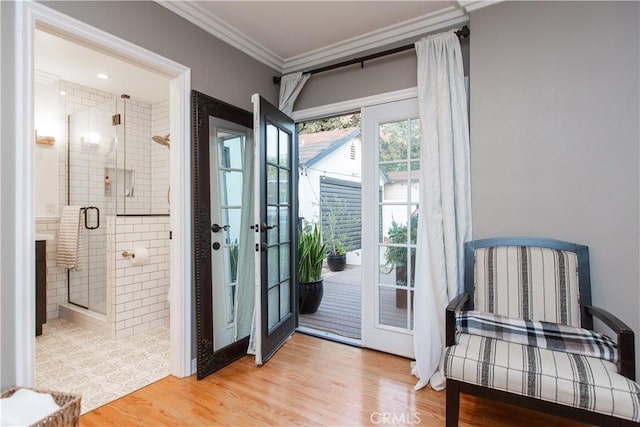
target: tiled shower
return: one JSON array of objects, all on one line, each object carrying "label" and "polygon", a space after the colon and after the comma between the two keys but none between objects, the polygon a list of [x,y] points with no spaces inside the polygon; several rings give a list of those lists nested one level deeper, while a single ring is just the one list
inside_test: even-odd
[{"label": "tiled shower", "polygon": [[[64,318],[113,339],[123,338],[154,327],[169,325],[169,210],[169,147],[152,142],[152,135],[169,135],[169,102],[151,104],[117,94],[108,93],[65,81],[58,81],[60,128],[64,130],[64,137],[57,139],[55,147],[45,149],[57,150],[58,170],[58,203],[55,210],[51,205],[46,206],[49,214],[36,217],[36,232],[56,236],[47,242],[47,319]],[[84,269],[79,272],[70,272],[56,265],[59,214],[65,205],[76,205],[86,209],[87,227],[83,227]],[[133,265],[130,258],[124,258],[122,252],[141,248],[148,254],[148,260],[140,265]]]}]

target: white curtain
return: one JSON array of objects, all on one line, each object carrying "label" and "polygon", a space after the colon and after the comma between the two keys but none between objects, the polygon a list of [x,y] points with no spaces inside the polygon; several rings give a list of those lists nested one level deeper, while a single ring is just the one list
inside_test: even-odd
[{"label": "white curtain", "polygon": [[443,361],[445,338],[445,310],[447,303],[462,290],[464,258],[463,243],[471,238],[471,215],[469,135],[463,66],[459,41],[456,34],[452,31],[426,37],[415,44],[418,60],[418,97],[421,128],[421,162],[422,172],[419,191],[420,205],[416,258],[427,262],[416,262],[416,284],[414,304],[414,348],[416,360],[413,365],[412,373],[418,377],[417,390],[431,383],[432,388],[442,390],[446,383],[443,370]]},{"label": "white curtain", "polygon": [[235,322],[236,328],[234,341],[252,334],[252,319],[254,310],[255,290],[255,275],[254,269],[255,261],[254,238],[254,230],[248,228],[254,223],[254,151],[253,136],[248,136],[244,147],[241,225],[238,256],[237,289],[235,304]]},{"label": "white curtain", "polygon": [[294,103],[303,87],[310,77],[310,74],[303,74],[298,72],[282,76],[280,84],[279,103],[279,109],[288,116],[291,116],[293,109]]}]

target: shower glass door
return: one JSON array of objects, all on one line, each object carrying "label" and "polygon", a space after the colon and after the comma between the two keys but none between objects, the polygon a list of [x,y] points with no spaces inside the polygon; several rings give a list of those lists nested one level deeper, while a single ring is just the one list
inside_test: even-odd
[{"label": "shower glass door", "polygon": [[111,119],[116,112],[116,99],[72,114],[68,116],[68,130],[66,187],[67,205],[81,207],[79,230],[81,243],[78,255],[81,267],[76,271],[69,271],[68,290],[68,302],[101,314],[106,314],[107,252],[106,217],[116,213],[117,178],[106,175],[109,167],[117,168],[118,158],[118,141],[123,138],[118,134],[124,132],[124,125],[114,126]]}]

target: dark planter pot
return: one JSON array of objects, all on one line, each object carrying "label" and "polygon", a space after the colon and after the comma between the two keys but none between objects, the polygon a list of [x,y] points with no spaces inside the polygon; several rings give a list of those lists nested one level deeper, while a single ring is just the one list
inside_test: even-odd
[{"label": "dark planter pot", "polygon": [[301,282],[299,284],[299,314],[314,314],[318,309],[322,300],[323,294],[323,281],[322,279],[318,281],[305,283]]},{"label": "dark planter pot", "polygon": [[328,255],[327,258],[327,263],[331,271],[335,272],[344,270],[346,265],[346,254],[342,255]]}]

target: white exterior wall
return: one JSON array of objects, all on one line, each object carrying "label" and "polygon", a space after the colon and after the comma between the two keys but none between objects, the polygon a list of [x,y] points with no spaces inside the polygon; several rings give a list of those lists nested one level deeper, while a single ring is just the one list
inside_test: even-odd
[{"label": "white exterior wall", "polygon": [[[320,185],[320,177],[324,176],[349,181],[361,182],[362,171],[361,152],[361,139],[358,137],[351,141],[347,142],[330,154],[316,163],[306,170],[306,175],[302,174],[299,177],[299,215],[309,221],[319,223]],[[351,159],[351,148],[352,141],[355,145],[355,159]]]}]

